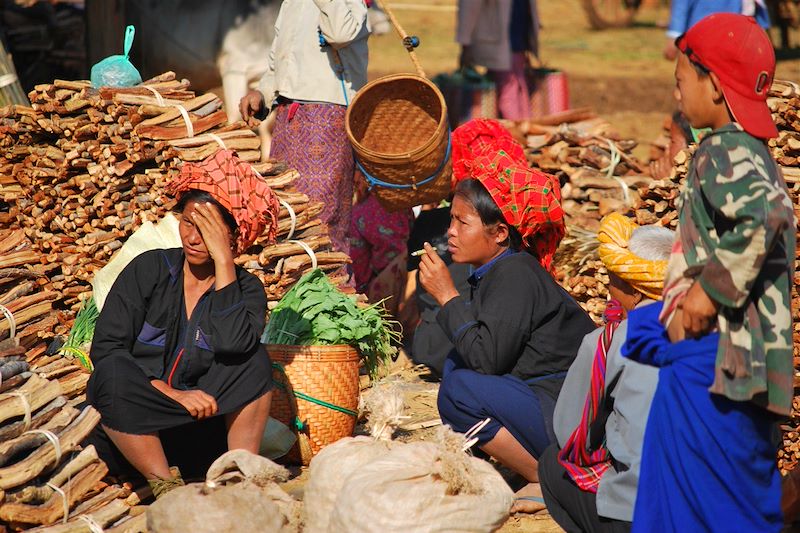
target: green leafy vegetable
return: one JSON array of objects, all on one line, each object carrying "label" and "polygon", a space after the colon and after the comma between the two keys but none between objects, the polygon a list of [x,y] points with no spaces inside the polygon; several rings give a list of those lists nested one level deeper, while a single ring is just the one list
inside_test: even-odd
[{"label": "green leafy vegetable", "polygon": [[381,302],[361,308],[354,298],[343,293],[334,286],[321,269],[315,269],[302,277],[284,296],[272,312],[261,342],[268,344],[308,345],[331,345],[344,344],[357,348],[371,377],[375,378],[381,364],[386,362],[396,351],[395,344],[401,340],[398,323],[390,319]]}]

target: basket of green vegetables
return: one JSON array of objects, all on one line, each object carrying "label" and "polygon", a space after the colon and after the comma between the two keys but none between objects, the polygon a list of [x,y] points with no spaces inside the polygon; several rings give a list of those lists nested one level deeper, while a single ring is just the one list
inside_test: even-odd
[{"label": "basket of green vegetables", "polygon": [[359,390],[359,368],[362,362],[370,375],[374,376],[395,351],[394,344],[401,338],[394,322],[388,319],[381,303],[365,306],[359,305],[354,298],[339,291],[321,270],[316,269],[303,276],[281,300],[272,313],[262,338],[273,363],[273,377],[277,387],[271,408],[271,416],[295,429],[298,434],[298,444],[289,457],[305,464],[323,447],[341,438],[352,435],[356,420]]}]

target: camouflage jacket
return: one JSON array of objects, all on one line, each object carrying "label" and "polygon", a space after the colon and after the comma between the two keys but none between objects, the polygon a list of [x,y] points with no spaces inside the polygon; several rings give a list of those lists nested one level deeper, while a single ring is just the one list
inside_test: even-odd
[{"label": "camouflage jacket", "polygon": [[779,168],[763,142],[747,134],[736,124],[729,124],[705,136],[695,154],[687,178],[687,184],[678,202],[679,214],[678,234],[665,279],[665,307],[676,300],[675,293],[685,292],[694,280],[698,280],[708,295],[720,304],[717,323],[720,339],[716,362],[715,379],[710,391],[737,401],[752,401],[780,415],[789,415],[793,393],[793,364],[791,298],[796,242],[793,206]]}]

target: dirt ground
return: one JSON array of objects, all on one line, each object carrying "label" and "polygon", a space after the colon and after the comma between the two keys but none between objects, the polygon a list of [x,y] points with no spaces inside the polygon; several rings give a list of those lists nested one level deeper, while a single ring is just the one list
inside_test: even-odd
[{"label": "dirt ground", "polygon": [[[666,41],[663,28],[668,20],[668,7],[643,9],[636,17],[634,27],[594,31],[588,27],[581,0],[538,0],[542,28],[540,38],[540,58],[546,66],[562,70],[567,73],[572,107],[589,106],[606,119],[623,135],[641,142],[636,155],[645,160],[649,155],[649,145],[660,133],[664,118],[674,110],[673,91],[673,64],[662,57],[662,50]],[[456,69],[459,49],[454,41],[456,0],[387,0],[407,33],[420,36],[421,44],[417,51],[421,62],[429,77]],[[372,37],[370,43],[370,76],[375,77],[385,74],[413,70],[396,33]],[[778,62],[777,77],[800,82],[800,48],[778,52],[779,57],[788,57]],[[792,30],[791,37],[795,46],[800,47],[800,30]],[[778,42],[777,31],[771,30],[773,41]]]}]

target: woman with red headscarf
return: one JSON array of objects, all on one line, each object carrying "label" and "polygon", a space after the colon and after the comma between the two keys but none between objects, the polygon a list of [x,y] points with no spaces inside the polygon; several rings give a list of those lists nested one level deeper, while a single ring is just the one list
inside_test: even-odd
[{"label": "woman with red headscarf", "polygon": [[182,248],[148,251],[135,258],[122,272],[111,289],[97,323],[90,356],[95,368],[88,385],[87,399],[101,413],[101,422],[91,439],[113,473],[128,473],[132,467],[148,480],[156,497],[184,483],[179,473],[171,472],[169,464],[175,464],[199,476],[224,449],[245,449],[257,454],[269,411],[272,385],[270,360],[259,340],[264,327],[267,301],[263,286],[258,278],[234,264],[234,257],[249,247],[266,229],[274,238],[278,200],[259,175],[228,151],[221,151],[199,164],[184,164],[178,179],[169,185],[169,191],[176,196]]},{"label": "woman with red headscarf", "polygon": [[462,434],[489,419],[476,435],[481,449],[522,476],[529,483],[518,492],[517,510],[530,510],[531,499],[544,508],[538,483],[537,458],[554,439],[552,414],[563,380],[584,335],[595,328],[590,318],[551,276],[552,257],[564,231],[559,184],[553,177],[528,168],[521,146],[494,120],[473,120],[453,132],[454,176],[458,180],[452,205],[447,245],[454,261],[472,265],[471,297],[460,296],[443,261],[428,243],[420,265],[420,282],[441,306],[437,320],[456,348],[446,361],[437,404],[443,421]]}]

